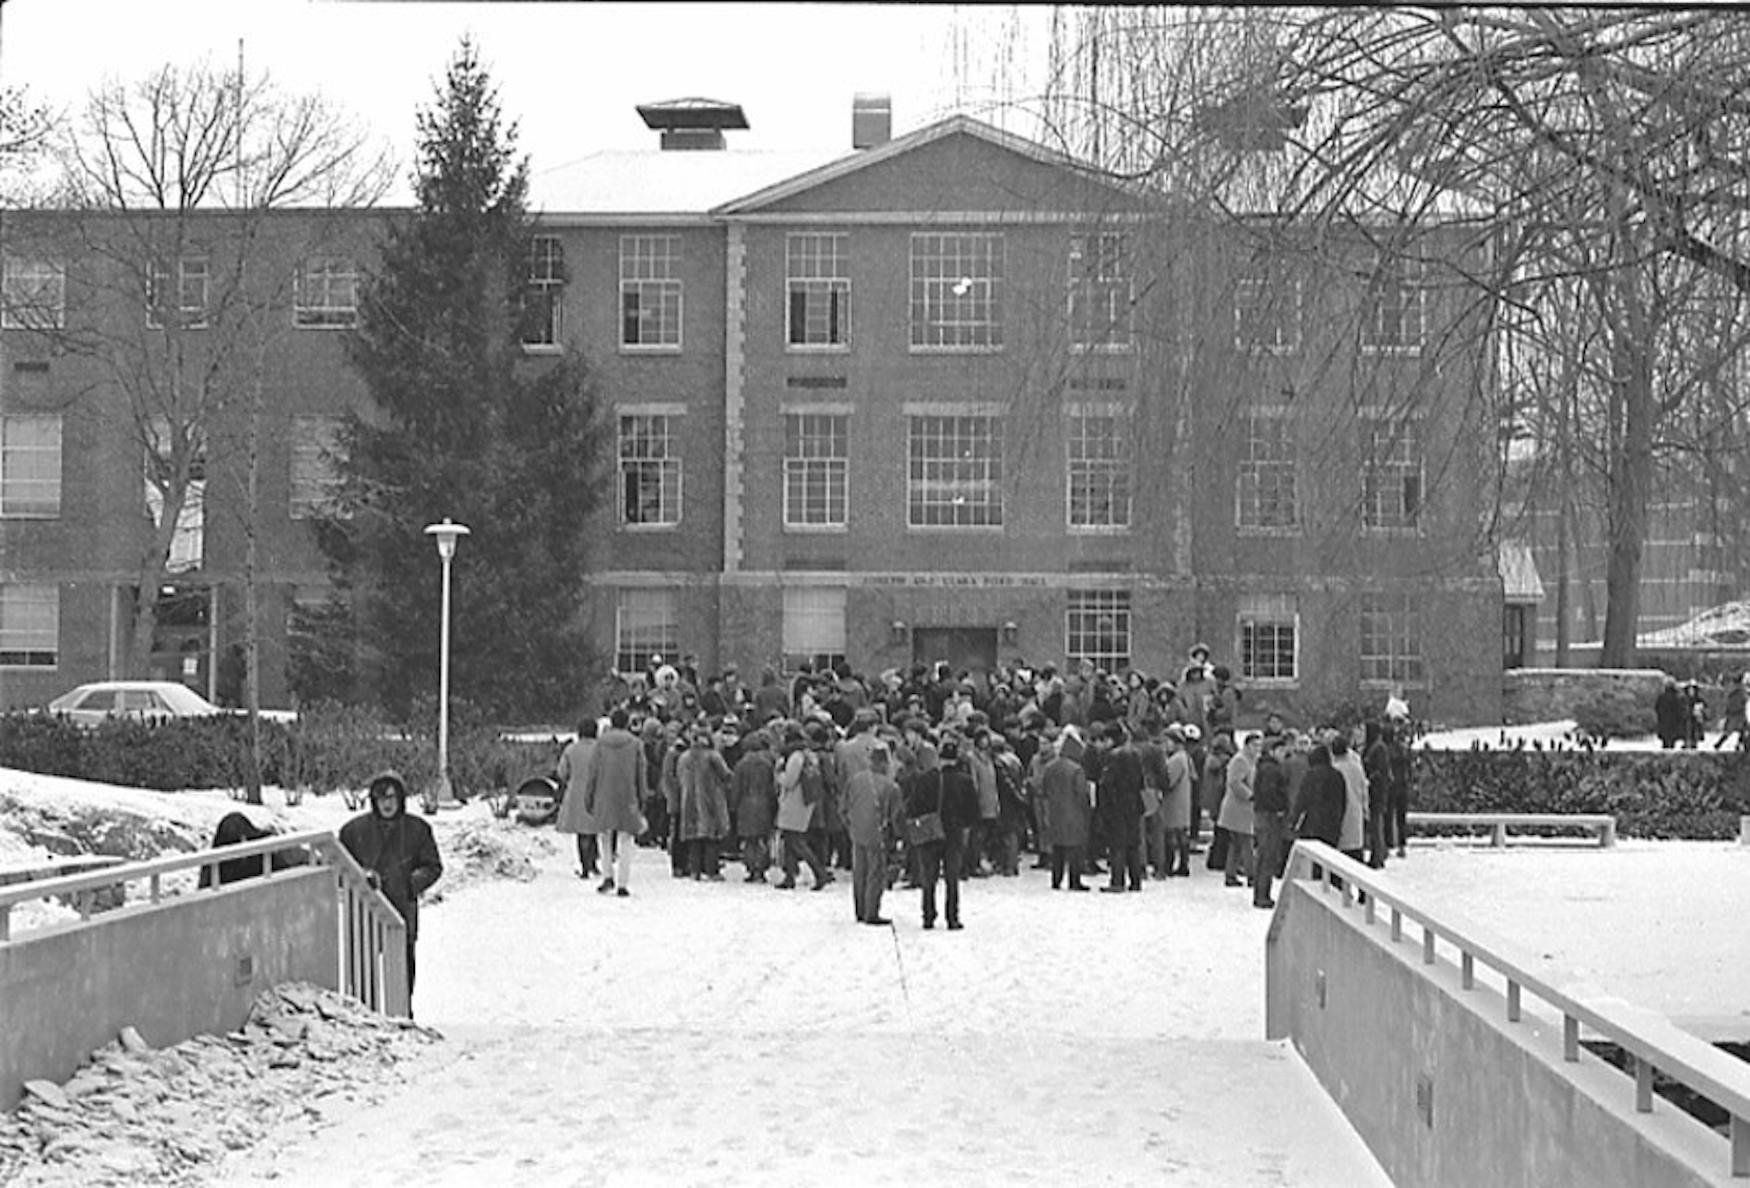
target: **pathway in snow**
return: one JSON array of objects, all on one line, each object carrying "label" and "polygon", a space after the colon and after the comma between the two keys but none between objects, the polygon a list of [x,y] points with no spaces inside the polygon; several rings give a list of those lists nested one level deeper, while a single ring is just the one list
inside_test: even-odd
[{"label": "pathway in snow", "polygon": [[597,896],[557,855],[534,883],[475,886],[422,916],[417,1014],[453,1041],[409,1074],[407,1090],[315,1134],[282,1135],[225,1168],[223,1183],[395,1184],[711,1184],[1134,1183],[1361,1186],[1387,1183],[1358,1138],[1288,1048],[1263,1041],[1263,941],[1269,916],[1200,867],[1194,879],[1151,883],[1142,895],[1050,893],[1043,871],[967,885],[962,933],[920,930],[917,892],[889,894],[890,929],[855,924],[845,881],[818,893],[740,884],[673,881],[661,853],[639,853],[630,899]]}]

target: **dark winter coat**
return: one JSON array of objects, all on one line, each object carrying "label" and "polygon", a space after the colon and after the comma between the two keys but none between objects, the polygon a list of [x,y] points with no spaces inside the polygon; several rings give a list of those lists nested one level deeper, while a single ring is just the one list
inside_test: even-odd
[{"label": "dark winter coat", "polygon": [[746,752],[736,765],[732,774],[730,801],[735,820],[737,835],[742,838],[765,838],[773,831],[777,802],[777,794],[774,763],[769,749]]},{"label": "dark winter coat", "polygon": [[1309,759],[1309,768],[1302,785],[1300,803],[1295,807],[1294,835],[1300,839],[1321,841],[1335,848],[1339,845],[1348,796],[1346,783],[1342,774],[1332,766],[1329,754],[1316,747]]},{"label": "dark winter coat", "polygon": [[418,897],[441,877],[443,870],[441,857],[429,824],[423,819],[407,815],[405,782],[399,774],[388,770],[371,779],[372,792],[387,786],[397,794],[398,802],[393,816],[381,817],[373,803],[370,809],[343,824],[337,839],[359,865],[376,876],[379,889],[401,915],[406,924],[408,940],[415,940],[418,932]]},{"label": "dark winter coat", "polygon": [[1259,757],[1253,781],[1253,806],[1256,813],[1287,813],[1290,806],[1287,775],[1282,763],[1266,752]]},{"label": "dark winter coat", "polygon": [[696,743],[682,753],[677,763],[677,776],[680,789],[680,837],[683,841],[726,838],[729,833],[728,791],[730,772],[722,756],[712,746]]},{"label": "dark winter coat", "polygon": [[1046,764],[1041,775],[1041,794],[1047,806],[1044,841],[1047,846],[1079,847],[1086,845],[1089,839],[1091,810],[1088,779],[1085,770],[1079,761],[1060,754]]},{"label": "dark winter coat", "polygon": [[642,805],[647,793],[647,779],[644,745],[625,729],[609,728],[598,739],[584,785],[587,810],[591,813],[600,832],[640,833],[643,824]]},{"label": "dark winter coat", "polygon": [[1136,748],[1125,743],[1109,751],[1102,764],[1097,788],[1098,806],[1104,820],[1127,823],[1126,828],[1140,821],[1144,811],[1143,785],[1144,778],[1141,760]]}]

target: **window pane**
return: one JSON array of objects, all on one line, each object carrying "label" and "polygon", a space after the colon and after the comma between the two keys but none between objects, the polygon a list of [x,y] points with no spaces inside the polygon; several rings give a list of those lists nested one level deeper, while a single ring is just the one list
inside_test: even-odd
[{"label": "window pane", "polygon": [[1134,293],[1128,236],[1120,233],[1091,233],[1072,236],[1070,254],[1070,341],[1079,350],[1127,351],[1132,345],[1132,313]]},{"label": "window pane", "polygon": [[848,417],[840,414],[789,414],[785,415],[784,521],[787,526],[843,526],[847,524],[848,500],[848,456],[847,439]]},{"label": "window pane", "polygon": [[1247,680],[1297,680],[1297,620],[1296,599],[1291,595],[1242,595],[1237,620],[1241,675]]},{"label": "window pane", "polygon": [[292,422],[290,499],[290,514],[293,519],[307,518],[331,512],[338,478],[336,454],[341,424],[339,417],[297,416]]},{"label": "window pane", "polygon": [[789,234],[786,241],[786,262],[788,305],[788,344],[794,346],[843,346],[849,343],[849,312],[850,284],[846,259],[846,235],[841,233]]},{"label": "window pane", "polygon": [[1113,413],[1071,415],[1068,427],[1068,525],[1073,528],[1127,528],[1131,521],[1132,452],[1129,416]]},{"label": "window pane", "polygon": [[679,348],[681,341],[682,284],[678,276],[679,237],[671,235],[629,235],[620,237],[620,279],[621,283],[622,345]]},{"label": "window pane", "polygon": [[1292,529],[1297,523],[1296,475],[1296,453],[1292,420],[1279,413],[1255,412],[1245,418],[1245,440],[1237,474],[1238,489],[1236,505],[1239,527],[1255,529]]},{"label": "window pane", "polygon": [[55,667],[58,662],[59,588],[52,585],[0,584],[0,667]]},{"label": "window pane", "polygon": [[631,525],[673,525],[679,523],[681,512],[681,462],[670,416],[664,415],[628,415],[620,417],[618,450],[622,492],[622,522]]},{"label": "window pane", "polygon": [[1001,234],[914,234],[911,238],[911,345],[917,348],[984,349],[1002,346],[1002,293],[1004,242]]},{"label": "window pane", "polygon": [[60,515],[61,496],[62,419],[57,415],[0,416],[0,517],[56,518]]},{"label": "window pane", "polygon": [[616,621],[615,667],[625,674],[646,669],[654,656],[675,657],[679,652],[679,623],[676,592],[671,589],[622,589],[619,593]]},{"label": "window pane", "polygon": [[0,277],[0,325],[5,328],[58,329],[65,325],[65,273],[62,265],[49,261],[6,257]]},{"label": "window pane", "polygon": [[1363,478],[1363,524],[1369,529],[1414,529],[1418,527],[1422,500],[1422,452],[1416,427],[1408,420],[1371,420],[1363,424],[1368,451]]},{"label": "window pane", "polygon": [[1002,466],[1002,419],[989,416],[912,416],[909,425],[908,524],[914,527],[1000,527],[1003,521]]},{"label": "window pane", "polygon": [[1360,620],[1362,681],[1372,684],[1421,684],[1424,679],[1419,613],[1409,595],[1367,595],[1363,597]]},{"label": "window pane", "polygon": [[300,267],[295,287],[294,324],[300,327],[343,327],[355,324],[357,316],[357,277],[355,267],[349,259],[330,256],[317,256],[306,259]]},{"label": "window pane", "polygon": [[1131,654],[1131,598],[1128,590],[1072,591],[1068,594],[1065,652],[1071,666],[1085,659],[1109,673],[1129,666]]}]

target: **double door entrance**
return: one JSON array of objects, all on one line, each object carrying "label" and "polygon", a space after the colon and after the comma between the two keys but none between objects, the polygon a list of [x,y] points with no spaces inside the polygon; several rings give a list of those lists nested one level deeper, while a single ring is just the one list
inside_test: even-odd
[{"label": "double door entrance", "polygon": [[979,627],[919,627],[912,630],[913,662],[931,666],[940,661],[946,661],[952,672],[969,671],[981,678],[997,665],[998,629]]}]

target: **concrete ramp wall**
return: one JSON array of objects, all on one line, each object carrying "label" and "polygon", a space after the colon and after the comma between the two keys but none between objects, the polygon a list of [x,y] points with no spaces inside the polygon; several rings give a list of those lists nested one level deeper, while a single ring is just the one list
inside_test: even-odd
[{"label": "concrete ramp wall", "polygon": [[[1520,1022],[1510,1022],[1506,978],[1467,977],[1460,956],[1449,952],[1427,965],[1422,935],[1408,924],[1394,942],[1388,913],[1368,924],[1364,909],[1323,883],[1292,877],[1281,889],[1267,944],[1267,1030],[1270,1038],[1288,1038],[1399,1188],[1648,1188],[1733,1183],[1726,1141],[1663,1100],[1649,1113],[1636,1112],[1635,1081],[1583,1051],[1575,1063],[1565,1059],[1562,1014],[1533,1013],[1528,995]],[[1386,877],[1345,862],[1339,869],[1354,869],[1384,885]]]},{"label": "concrete ramp wall", "polygon": [[86,922],[28,933],[0,945],[0,1111],[16,1105],[26,1079],[66,1080],[90,1052],[114,1040],[121,1028],[132,1025],[151,1047],[166,1047],[196,1035],[234,1030],[244,1022],[256,994],[276,984],[294,980],[337,989],[340,969],[336,870],[315,866],[240,881],[214,890],[101,914]]}]

